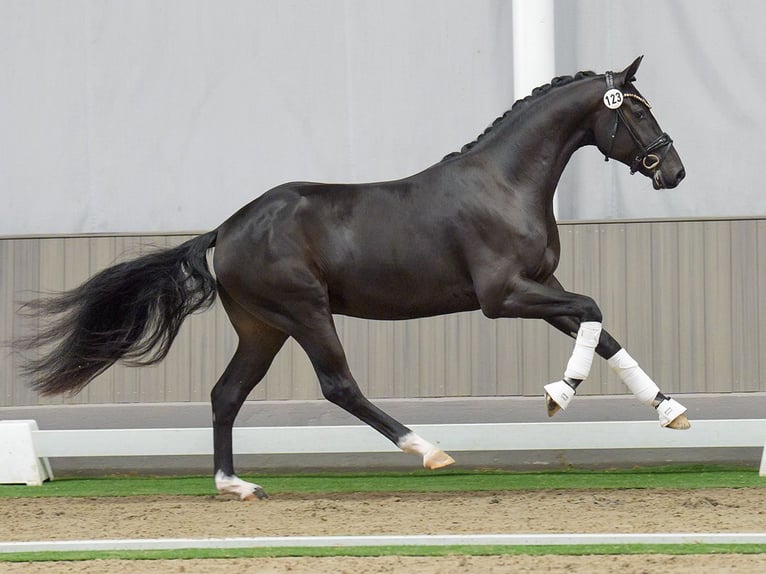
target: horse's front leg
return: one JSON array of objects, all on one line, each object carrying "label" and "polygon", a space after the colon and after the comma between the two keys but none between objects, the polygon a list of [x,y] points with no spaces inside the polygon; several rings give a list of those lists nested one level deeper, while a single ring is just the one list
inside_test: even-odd
[{"label": "horse's front leg", "polygon": [[[685,413],[687,409],[675,400],[661,392],[656,384],[627,352],[606,330],[602,329],[595,350],[598,355],[607,360],[608,364],[621,380],[638,399],[641,403],[654,407],[659,417],[661,426],[676,429],[688,429],[691,425]],[[546,318],[547,322],[569,336],[574,338],[578,336],[578,321],[574,317],[560,316]],[[547,283],[551,287],[563,290],[559,282],[552,276]],[[554,401],[552,408],[549,402],[549,416],[555,414],[561,406]],[[575,380],[566,382],[574,392],[581,381]]]},{"label": "horse's front leg", "polygon": [[509,278],[500,271],[495,270],[488,275],[480,276],[475,281],[476,291],[482,311],[490,318],[510,317],[550,319],[563,316],[574,318],[572,334],[575,338],[575,345],[562,379],[545,386],[545,394],[550,416],[568,405],[574,397],[577,385],[588,377],[602,330],[602,313],[592,298],[532,280],[519,273]]}]

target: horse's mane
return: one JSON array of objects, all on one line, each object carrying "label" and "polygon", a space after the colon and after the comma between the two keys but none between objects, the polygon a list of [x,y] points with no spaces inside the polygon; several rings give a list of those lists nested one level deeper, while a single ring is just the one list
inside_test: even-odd
[{"label": "horse's mane", "polygon": [[553,89],[566,85],[579,80],[596,76],[595,72],[589,71],[581,71],[572,76],[560,76],[555,78],[549,83],[538,87],[533,90],[531,94],[522,99],[516,101],[511,108],[496,119],[474,140],[466,144],[458,151],[452,152],[444,157],[442,161],[459,155],[471,149],[497,125],[507,118],[511,114],[527,106],[530,102],[535,100]]}]

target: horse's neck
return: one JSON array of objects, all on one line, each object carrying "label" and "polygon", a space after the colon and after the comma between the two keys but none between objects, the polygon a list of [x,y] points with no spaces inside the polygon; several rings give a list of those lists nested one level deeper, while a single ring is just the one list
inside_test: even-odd
[{"label": "horse's neck", "polygon": [[[590,117],[594,109],[590,103],[596,95],[593,87],[584,85],[580,86],[571,85],[555,88],[511,115],[501,124],[497,126],[497,133],[487,140],[481,152],[491,155],[505,177],[510,187],[539,192],[552,203],[553,194],[564,169],[575,150],[590,142]],[[574,90],[579,90],[580,105],[576,100],[579,94]]]}]

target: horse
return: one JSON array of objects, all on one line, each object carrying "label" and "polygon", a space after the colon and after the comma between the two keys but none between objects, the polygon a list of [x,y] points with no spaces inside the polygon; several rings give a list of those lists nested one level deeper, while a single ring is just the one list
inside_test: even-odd
[{"label": "horse", "polygon": [[[690,427],[684,406],[665,394],[602,325],[602,313],[593,298],[565,290],[554,275],[560,256],[560,242],[552,203],[558,180],[573,153],[581,147],[595,145],[607,160],[614,159],[649,178],[655,189],[674,189],[686,174],[671,138],[659,126],[646,99],[635,88],[635,78],[642,56],[618,73],[583,72],[557,78],[516,103],[473,141],[421,172],[397,181],[345,184],[294,182],[277,186],[245,205],[215,229],[172,248],[155,251],[104,269],[73,290],[26,303],[27,312],[45,318],[39,331],[16,341],[22,352],[43,347],[35,358],[26,358],[23,367],[33,389],[43,395],[74,394],[119,360],[133,366],[159,363],[167,354],[186,316],[210,307],[218,296],[239,339],[235,354],[211,390],[215,488],[246,501],[267,497],[261,486],[239,479],[234,470],[231,427],[247,396],[264,376],[286,339],[293,337],[311,359],[323,396],[381,433],[404,452],[421,457],[424,468],[437,469],[454,463],[453,458],[372,404],[362,393],[350,370],[333,321],[333,314],[380,320],[404,320],[480,309],[488,318],[539,318],[574,339],[574,347],[561,380],[543,386],[548,416],[569,406],[579,386],[588,376],[595,354],[603,357],[640,402],[655,408],[662,427],[681,429]],[[213,248],[212,272],[206,254]]]}]

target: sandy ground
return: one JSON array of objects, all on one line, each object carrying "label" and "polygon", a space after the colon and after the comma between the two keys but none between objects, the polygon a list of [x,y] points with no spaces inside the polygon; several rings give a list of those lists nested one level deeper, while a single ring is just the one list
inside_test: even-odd
[{"label": "sandy ground", "polygon": [[[707,490],[601,490],[417,494],[280,495],[258,503],[244,503],[225,497],[148,497],[73,499],[0,499],[0,524],[3,541],[63,539],[334,535],[485,533],[692,532],[766,532],[766,489],[711,489]],[[0,563],[0,572],[49,573],[109,572],[116,574],[167,572],[205,573],[414,572],[429,574],[452,572],[622,572],[752,572],[766,571],[766,555],[704,556],[502,556],[485,557],[451,556],[438,558],[404,557],[352,558],[299,558],[175,561],[104,561],[22,564]]]}]

